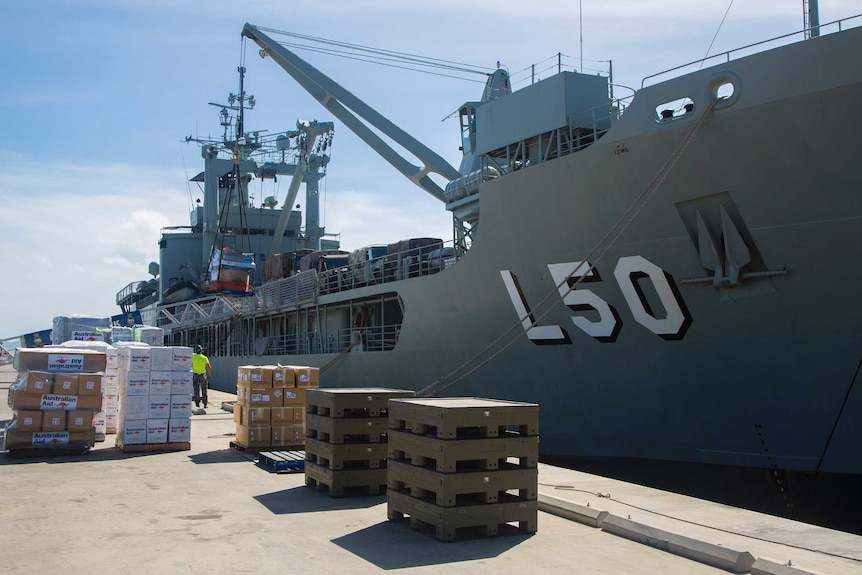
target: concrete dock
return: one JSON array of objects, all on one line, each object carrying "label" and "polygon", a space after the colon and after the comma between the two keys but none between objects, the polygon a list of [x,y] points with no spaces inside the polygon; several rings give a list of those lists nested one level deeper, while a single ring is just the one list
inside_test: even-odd
[{"label": "concrete dock", "polygon": [[[540,463],[538,533],[439,542],[432,533],[411,530],[408,523],[388,522],[385,495],[335,498],[305,486],[303,473],[277,474],[256,465],[256,455],[230,448],[234,429],[232,414],[219,407],[236,397],[212,390],[206,414],[193,416],[191,450],[161,453],[122,453],[115,448],[113,434],[85,455],[20,458],[0,453],[0,521],[0,561],[6,574],[102,572],[128,574],[296,572],[310,570],[362,574],[398,570],[404,574],[437,573],[505,574],[520,573],[708,574],[732,571],[756,573],[862,575],[862,537]],[[9,365],[0,368],[0,430],[13,415],[4,398],[16,372]]]}]

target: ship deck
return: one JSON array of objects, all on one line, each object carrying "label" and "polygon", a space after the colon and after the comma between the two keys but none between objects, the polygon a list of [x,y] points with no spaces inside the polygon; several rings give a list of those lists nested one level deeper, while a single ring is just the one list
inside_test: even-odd
[{"label": "ship deck", "polygon": [[[722,569],[663,550],[677,543],[694,551],[713,553],[717,548],[750,553],[767,573],[859,574],[862,570],[862,537],[559,467],[540,464],[538,532],[442,543],[429,533],[412,530],[407,523],[388,522],[385,495],[335,498],[305,486],[303,473],[272,473],[254,463],[257,456],[230,448],[234,427],[232,414],[218,407],[236,396],[212,390],[207,414],[193,416],[191,450],[159,453],[122,453],[115,448],[113,434],[84,455],[21,458],[0,454],[3,528],[0,538],[0,563],[6,573],[84,572],[96,570],[123,573],[270,573],[287,569],[323,569],[348,573],[375,573],[397,570],[402,573],[597,573],[727,573]],[[560,515],[586,519],[603,511],[636,524],[635,530],[655,529],[647,545]],[[0,367],[0,397],[4,397],[15,375],[10,365]],[[0,407],[0,422],[11,420],[11,411],[4,401]]]}]

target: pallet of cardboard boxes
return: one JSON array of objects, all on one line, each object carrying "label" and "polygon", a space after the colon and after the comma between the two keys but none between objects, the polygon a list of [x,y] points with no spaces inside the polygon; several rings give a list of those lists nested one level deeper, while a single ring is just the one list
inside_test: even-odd
[{"label": "pallet of cardboard boxes", "polygon": [[71,451],[87,452],[96,441],[96,430],[93,423],[95,415],[102,411],[102,373],[105,368],[105,354],[95,350],[52,347],[48,348],[18,348],[15,357],[15,366],[18,372],[16,380],[10,387],[10,401],[14,418],[6,427],[5,447],[12,453],[35,450],[46,454]]},{"label": "pallet of cardboard boxes", "polygon": [[191,368],[192,349],[184,346],[161,346],[138,342],[118,342],[117,349],[119,400],[119,409],[116,447],[124,452],[156,452],[189,450],[191,438],[192,373]]},{"label": "pallet of cardboard boxes", "polygon": [[230,447],[246,451],[262,451],[287,448],[302,449],[305,443],[305,425],[306,391],[319,386],[319,368],[306,366],[258,365],[244,365],[237,368],[237,402],[234,408],[234,419],[236,426],[236,436]]}]

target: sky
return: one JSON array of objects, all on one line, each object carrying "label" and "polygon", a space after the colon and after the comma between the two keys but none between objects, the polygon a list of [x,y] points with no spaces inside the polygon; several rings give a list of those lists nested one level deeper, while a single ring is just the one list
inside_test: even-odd
[{"label": "sky", "polygon": [[[257,106],[246,116],[246,128],[275,131],[294,129],[297,119],[332,121],[323,108],[270,59],[260,59],[252,42],[243,49],[240,35],[244,23],[489,68],[500,62],[511,72],[515,89],[524,86],[533,63],[538,71],[555,65],[559,53],[565,69],[595,73],[613,63],[614,83],[637,89],[645,76],[721,52],[803,29],[803,0],[584,0],[488,1],[329,0],[306,11],[301,3],[273,0],[122,0],[42,0],[4,3],[4,34],[0,35],[0,265],[0,340],[50,328],[54,317],[77,314],[108,316],[118,314],[115,294],[132,281],[148,279],[148,262],[157,261],[160,228],[188,224],[188,211],[202,192],[187,180],[202,170],[199,148],[183,141],[186,136],[220,136],[216,109],[207,102],[225,102],[228,94],[238,92],[237,66],[246,66],[245,92],[255,95]],[[331,161],[321,187],[321,219],[328,233],[338,232],[343,250],[427,235],[451,240],[451,218],[440,202],[412,184],[337,121]],[[466,101],[480,99],[483,83],[380,66],[300,50],[299,54],[457,167],[460,162],[458,122],[446,117]],[[862,11],[857,0],[820,0],[821,25]],[[620,86],[617,96],[631,94]]]}]

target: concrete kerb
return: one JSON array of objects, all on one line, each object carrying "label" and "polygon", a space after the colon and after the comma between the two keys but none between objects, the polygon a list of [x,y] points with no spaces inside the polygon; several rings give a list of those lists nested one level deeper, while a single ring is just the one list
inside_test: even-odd
[{"label": "concrete kerb", "polygon": [[812,572],[799,569],[794,566],[775,562],[767,559],[758,558],[751,567],[751,575],[814,575]]},{"label": "concrete kerb", "polygon": [[632,540],[705,564],[735,573],[745,573],[750,571],[755,559],[753,555],[746,551],[741,552],[672,533],[609,514],[604,518],[602,530]]},{"label": "concrete kerb", "polygon": [[593,527],[601,528],[604,520],[608,516],[608,512],[597,509],[543,494],[539,494],[538,499],[538,506],[539,510]]}]

